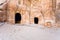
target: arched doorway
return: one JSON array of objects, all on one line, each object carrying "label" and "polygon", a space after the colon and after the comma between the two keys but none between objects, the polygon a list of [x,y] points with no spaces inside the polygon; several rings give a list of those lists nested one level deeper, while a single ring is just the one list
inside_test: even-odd
[{"label": "arched doorway", "polygon": [[37,24],[38,24],[38,17],[34,17],[34,23]]},{"label": "arched doorway", "polygon": [[16,13],[15,16],[15,23],[20,23],[21,21],[21,14],[20,13]]}]

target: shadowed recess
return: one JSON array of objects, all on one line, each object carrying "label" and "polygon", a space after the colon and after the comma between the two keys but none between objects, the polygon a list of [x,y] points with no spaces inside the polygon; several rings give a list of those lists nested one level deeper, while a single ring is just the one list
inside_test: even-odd
[{"label": "shadowed recess", "polygon": [[20,23],[21,21],[21,14],[20,13],[16,13],[15,16],[15,23]]},{"label": "shadowed recess", "polygon": [[38,24],[38,17],[34,17],[34,23],[37,24]]}]

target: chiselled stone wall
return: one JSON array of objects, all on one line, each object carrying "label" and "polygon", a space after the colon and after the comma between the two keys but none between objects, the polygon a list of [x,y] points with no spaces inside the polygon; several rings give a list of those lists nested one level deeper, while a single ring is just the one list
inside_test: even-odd
[{"label": "chiselled stone wall", "polygon": [[32,0],[31,3],[31,9],[30,18],[30,22],[31,24],[35,24],[34,21],[34,17],[37,17],[38,19],[38,24],[43,24],[44,22],[44,15],[42,13],[42,5],[41,4],[42,0]]},{"label": "chiselled stone wall", "polygon": [[10,0],[8,4],[8,8],[7,12],[8,10],[7,16],[8,14],[8,22],[11,23],[15,23],[15,19],[14,21],[15,17],[14,19],[15,15],[15,12],[17,8],[16,5],[16,0]]},{"label": "chiselled stone wall", "polygon": [[[16,13],[20,13],[22,17],[20,25],[21,24],[29,24],[29,11],[26,5],[26,2],[23,2],[23,0],[19,1],[19,2],[18,4],[18,0],[12,0],[14,1],[11,0],[8,4],[8,13],[9,17],[8,18],[8,22],[13,23],[15,23],[15,15]],[[14,2],[15,2],[15,3],[14,4]],[[24,3],[24,4],[23,5],[23,3]]]},{"label": "chiselled stone wall", "polygon": [[55,15],[54,17],[55,14],[53,10],[52,11],[53,7],[52,3],[53,5],[52,0],[42,0],[42,9],[44,16],[45,21],[45,25],[51,25],[55,23]]},{"label": "chiselled stone wall", "polygon": [[51,24],[55,23],[55,14],[53,10],[51,9],[53,9],[53,5],[52,0],[10,0],[8,4],[8,11],[7,9],[8,13],[8,22],[11,23],[15,23],[15,15],[17,12],[21,14],[22,17],[20,25],[21,24],[34,24],[34,17],[37,17],[38,19],[38,24],[42,24],[46,26],[51,26]]}]

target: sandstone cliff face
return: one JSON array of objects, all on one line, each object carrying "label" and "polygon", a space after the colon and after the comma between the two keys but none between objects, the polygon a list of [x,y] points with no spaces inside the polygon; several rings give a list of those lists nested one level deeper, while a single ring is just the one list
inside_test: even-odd
[{"label": "sandstone cliff face", "polygon": [[[34,19],[36,16],[38,19],[38,24],[42,24],[46,26],[51,26],[54,22],[55,24],[55,12],[53,8],[54,7],[55,8],[54,2],[51,0],[9,0],[8,5],[7,3],[8,7],[7,10],[8,8],[7,13],[7,20],[9,23],[13,23],[14,25],[15,21],[15,17],[16,15],[14,14],[18,13],[21,14],[22,17],[20,23],[18,24],[35,24]],[[54,6],[53,7],[53,5],[54,5]]]},{"label": "sandstone cliff face", "polygon": [[[9,15],[8,13],[9,16],[8,21],[12,23],[15,23],[15,16],[16,12],[20,13],[22,16],[21,23],[19,24],[34,24],[34,17],[37,17],[39,21],[38,20],[38,24],[43,24],[47,22],[48,23],[53,23],[51,24],[55,23],[55,18],[54,13],[52,9],[52,3],[53,5],[52,0],[10,0],[9,4],[8,2],[8,7],[9,13],[8,11]],[[15,2],[15,3],[14,4],[14,2]]]},{"label": "sandstone cliff face", "polygon": [[55,12],[56,22],[57,26],[60,27],[60,0],[56,0],[56,12],[55,10],[56,14]]},{"label": "sandstone cliff face", "polygon": [[7,10],[6,12],[7,8],[6,9],[7,5],[6,7],[7,4],[3,3],[3,6],[0,1],[0,22],[6,22],[7,18]]}]

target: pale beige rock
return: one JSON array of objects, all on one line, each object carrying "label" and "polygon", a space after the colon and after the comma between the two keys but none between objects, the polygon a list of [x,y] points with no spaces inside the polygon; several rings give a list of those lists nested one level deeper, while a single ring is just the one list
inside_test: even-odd
[{"label": "pale beige rock", "polygon": [[[49,27],[53,25],[53,23],[54,25],[56,21],[54,20],[56,20],[55,17],[56,19],[55,14],[55,6],[57,5],[53,4],[56,2],[52,0],[10,0],[7,5],[8,5],[7,8],[7,20],[10,24],[11,23],[15,24],[15,15],[16,13],[20,13],[22,17],[21,22],[18,24],[35,24],[34,21],[34,17],[38,17],[39,21],[38,22],[39,25],[42,24],[46,26],[50,26]],[[1,19],[1,18],[0,17],[0,19]]]},{"label": "pale beige rock", "polygon": [[[17,12],[21,13],[22,17],[21,23],[19,24],[30,24],[28,23],[33,24],[34,24],[34,17],[38,17],[39,19],[38,25],[39,24],[44,24],[45,22],[49,22],[54,23],[55,22],[54,13],[52,10],[52,0],[20,0],[20,1],[18,0],[16,1],[16,0],[11,1],[13,0],[11,0],[8,5],[10,5],[8,7],[9,11],[7,12],[9,12],[9,16],[8,21],[12,23],[15,23],[15,13]],[[19,1],[19,3],[19,5],[18,2]],[[17,8],[17,4],[18,6]],[[14,4],[14,2],[15,2],[15,3]],[[47,20],[49,21],[46,21]]]}]

